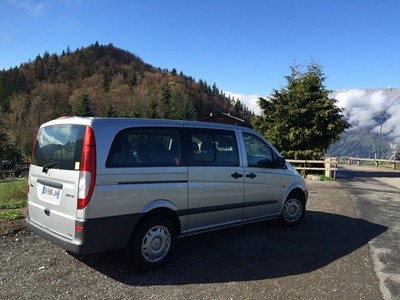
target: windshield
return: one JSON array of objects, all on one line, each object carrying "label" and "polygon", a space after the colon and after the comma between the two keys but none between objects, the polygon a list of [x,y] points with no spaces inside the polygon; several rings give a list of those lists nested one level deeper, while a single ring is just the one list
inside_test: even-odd
[{"label": "windshield", "polygon": [[52,126],[42,127],[38,133],[33,153],[32,164],[43,167],[46,166],[50,166],[56,168],[70,170],[79,170],[81,158],[83,141],[85,129],[85,126],[81,125],[54,125]]}]

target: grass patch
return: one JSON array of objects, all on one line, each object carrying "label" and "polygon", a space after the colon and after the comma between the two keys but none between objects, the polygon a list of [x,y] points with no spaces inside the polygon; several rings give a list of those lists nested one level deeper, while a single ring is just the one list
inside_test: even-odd
[{"label": "grass patch", "polygon": [[0,209],[15,209],[22,208],[26,206],[26,199],[7,199],[5,200],[0,200]]},{"label": "grass patch", "polygon": [[4,220],[9,221],[24,218],[24,216],[23,212],[19,209],[7,209],[5,210],[0,210],[0,220]]},{"label": "grass patch", "polygon": [[27,179],[20,179],[6,180],[0,181],[0,219],[5,220],[13,220],[23,218],[24,214],[22,210],[27,204]]},{"label": "grass patch", "polygon": [[335,179],[330,177],[328,177],[324,175],[320,175],[319,178],[320,176],[321,181],[335,181]]}]

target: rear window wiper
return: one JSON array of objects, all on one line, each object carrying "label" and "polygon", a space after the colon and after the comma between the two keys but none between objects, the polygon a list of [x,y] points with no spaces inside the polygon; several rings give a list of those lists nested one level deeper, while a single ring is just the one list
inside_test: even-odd
[{"label": "rear window wiper", "polygon": [[42,172],[45,173],[47,173],[48,170],[56,166],[62,164],[59,162],[51,162],[53,163],[49,163],[43,166]]}]

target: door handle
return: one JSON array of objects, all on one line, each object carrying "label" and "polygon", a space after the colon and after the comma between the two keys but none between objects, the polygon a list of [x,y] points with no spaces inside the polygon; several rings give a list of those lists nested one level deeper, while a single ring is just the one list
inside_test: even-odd
[{"label": "door handle", "polygon": [[247,174],[246,177],[246,178],[255,179],[253,178],[257,177],[257,175],[253,173],[249,173],[251,174]]},{"label": "door handle", "polygon": [[243,175],[236,172],[232,174],[231,173],[231,177],[232,177],[236,179],[243,177]]}]

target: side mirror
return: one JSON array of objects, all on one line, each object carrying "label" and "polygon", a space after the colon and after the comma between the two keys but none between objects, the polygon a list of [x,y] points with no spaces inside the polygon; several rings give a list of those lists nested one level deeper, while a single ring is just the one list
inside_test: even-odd
[{"label": "side mirror", "polygon": [[277,168],[282,168],[286,167],[286,162],[285,158],[281,157],[276,157],[275,161],[276,167]]}]

